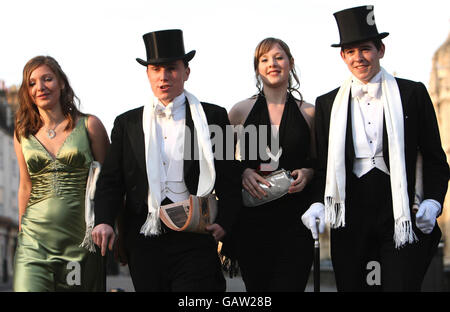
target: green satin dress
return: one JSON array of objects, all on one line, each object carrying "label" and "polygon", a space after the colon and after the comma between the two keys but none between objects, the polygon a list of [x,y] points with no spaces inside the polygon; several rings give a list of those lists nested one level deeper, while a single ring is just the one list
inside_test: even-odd
[{"label": "green satin dress", "polygon": [[27,138],[21,138],[22,151],[25,159],[32,184],[31,194],[24,214],[21,221],[21,230],[18,236],[18,244],[15,257],[13,287],[15,291],[104,291],[106,282],[103,259],[98,249],[95,253],[91,253],[86,249],[79,246],[85,236],[85,194],[88,171],[93,158],[90,147],[86,125],[88,117],[80,117],[75,127],[69,135],[54,158],[48,152],[40,142],[32,134]]}]

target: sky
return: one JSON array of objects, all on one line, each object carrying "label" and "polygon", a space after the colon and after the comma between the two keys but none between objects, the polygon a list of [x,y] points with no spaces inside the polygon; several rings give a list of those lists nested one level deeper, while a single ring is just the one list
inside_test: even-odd
[{"label": "sky", "polygon": [[369,1],[349,0],[317,0],[313,1],[293,0],[127,0],[2,0],[0,11],[0,80],[5,80],[6,86],[20,85],[23,67],[28,60],[37,55],[50,55],[59,62],[81,102],[81,111],[99,116],[109,134],[115,117],[123,112],[147,104],[151,91],[144,67],[136,62],[137,57],[145,59],[146,55],[142,35],[152,31],[177,28],[183,30],[186,52],[196,49],[196,55],[190,63],[191,74],[184,87],[201,100],[223,106],[229,111],[234,104],[256,93],[253,65],[253,55],[256,45],[265,37],[277,37],[289,44],[301,82],[300,90],[307,102],[314,103],[316,97],[337,87],[349,74],[339,54],[339,49],[329,46],[340,41],[333,13],[351,7],[363,5],[374,5],[378,32],[390,32],[389,36],[383,40],[386,46],[386,52],[381,65],[396,76],[422,82],[428,87],[433,54],[447,38],[450,31],[450,0],[373,0]]}]

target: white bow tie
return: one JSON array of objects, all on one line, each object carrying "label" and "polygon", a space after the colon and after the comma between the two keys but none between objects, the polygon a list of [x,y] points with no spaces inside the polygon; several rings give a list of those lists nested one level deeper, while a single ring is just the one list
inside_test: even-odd
[{"label": "white bow tie", "polygon": [[377,96],[378,91],[380,87],[380,83],[379,82],[375,83],[362,84],[353,82],[351,88],[352,97],[356,97],[360,98],[365,97],[363,96],[367,94],[367,95],[372,98],[376,98]]},{"label": "white bow tie", "polygon": [[172,106],[165,106],[158,104],[155,109],[155,114],[160,117],[172,118]]}]

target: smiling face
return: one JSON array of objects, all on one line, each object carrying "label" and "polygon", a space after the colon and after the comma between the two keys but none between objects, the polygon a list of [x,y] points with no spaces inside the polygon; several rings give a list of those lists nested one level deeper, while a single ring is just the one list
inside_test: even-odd
[{"label": "smiling face", "polygon": [[155,65],[147,65],[147,76],[154,94],[164,105],[168,105],[172,100],[183,92],[184,88],[184,83],[188,80],[190,72],[190,68],[185,66],[183,60],[178,60],[169,64]]},{"label": "smiling face", "polygon": [[28,80],[28,91],[31,98],[35,105],[40,109],[48,110],[53,108],[57,105],[59,105],[61,93],[61,89],[65,87],[61,83],[55,73],[51,70],[49,66],[45,65],[41,65],[31,72],[30,76]]},{"label": "smiling face", "polygon": [[343,48],[341,51],[341,56],[343,60],[346,64],[348,68],[354,76],[364,83],[368,83],[381,69],[380,64],[380,59],[384,57],[385,47],[383,43],[378,50],[372,41],[368,41]]},{"label": "smiling face", "polygon": [[283,87],[287,87],[289,83],[289,77],[290,71],[293,65],[293,60],[290,60],[288,56],[278,43],[275,43],[270,50],[259,57],[258,64],[258,73],[264,85],[265,86],[274,88]]}]

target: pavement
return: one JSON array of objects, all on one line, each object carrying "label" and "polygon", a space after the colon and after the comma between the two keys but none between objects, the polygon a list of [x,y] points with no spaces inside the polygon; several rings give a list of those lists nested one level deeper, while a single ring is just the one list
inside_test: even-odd
[{"label": "pavement", "polygon": [[[127,274],[122,273],[117,275],[111,275],[107,276],[107,291],[112,292],[120,290],[127,292],[135,292],[130,276]],[[245,287],[241,277],[237,276],[230,278],[226,276],[226,281],[227,285],[226,292],[245,292]],[[12,285],[11,281],[8,283],[0,283],[0,292],[12,292]],[[336,288],[328,283],[321,286],[321,292],[335,292]],[[311,279],[307,285],[305,292],[313,292],[313,283]]]},{"label": "pavement", "polygon": [[[107,276],[107,291],[113,291],[119,288],[127,292],[133,292],[135,291],[130,277],[127,275],[122,274],[114,276]],[[245,292],[245,287],[241,277],[234,277],[232,278],[226,277],[227,288],[226,291],[229,292]]]},{"label": "pavement", "polygon": [[[120,291],[131,292],[135,292],[133,284],[127,266],[120,266],[117,275],[107,275],[107,286],[106,288],[108,292],[115,292]],[[331,265],[331,261],[321,261],[321,269],[320,278],[321,282],[320,289],[321,292],[336,292],[334,276]],[[226,274],[224,274],[227,286],[226,288],[226,292],[245,292],[246,290],[242,279],[240,275],[235,276],[231,278]],[[0,282],[0,292],[12,292],[12,278],[9,278],[9,282],[5,283]],[[305,292],[313,292],[314,289],[313,284],[313,270],[312,270],[306,287]]]},{"label": "pavement", "polygon": [[[130,276],[123,274],[113,276],[107,276],[107,290],[110,291],[115,289],[120,288],[127,292],[135,292]],[[227,285],[226,292],[245,292],[245,286],[240,276],[236,276],[232,278],[225,276]],[[321,292],[336,292],[336,288],[333,282],[328,282],[324,283],[321,283]],[[313,292],[314,288],[312,279],[310,279],[304,292]]]}]

